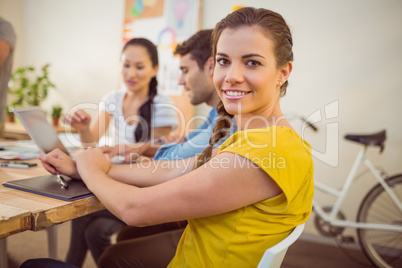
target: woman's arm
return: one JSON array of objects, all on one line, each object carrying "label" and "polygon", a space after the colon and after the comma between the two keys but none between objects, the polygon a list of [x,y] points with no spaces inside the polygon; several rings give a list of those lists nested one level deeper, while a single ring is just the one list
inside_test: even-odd
[{"label": "woman's arm", "polygon": [[[140,143],[134,144],[134,146],[127,145],[126,147],[125,154],[124,152],[126,162],[131,162],[129,161],[133,158],[129,156],[132,155],[139,155],[137,156],[143,155],[149,157],[153,157],[162,144],[161,142],[154,142],[151,140],[150,142]],[[152,128],[152,139],[159,139],[163,136],[169,135],[172,130],[172,126],[167,126],[165,127],[156,127]]]},{"label": "woman's arm", "polygon": [[[280,194],[281,190],[273,180],[263,171],[249,160],[231,153],[223,153],[213,158],[203,166],[191,172],[183,166],[179,168],[173,166],[181,161],[171,161],[170,166],[156,168],[152,170],[147,166],[141,167],[137,166],[131,170],[127,167],[112,167],[107,175],[104,161],[104,155],[95,148],[77,156],[77,169],[88,187],[112,213],[130,225],[142,226],[220,214],[252,204]],[[134,181],[144,188],[126,184]],[[179,177],[173,180],[168,180],[174,177]],[[119,180],[114,180],[111,176]]]},{"label": "woman's arm", "polygon": [[191,171],[195,162],[195,158],[191,158],[177,161],[155,161],[145,158],[138,162],[124,165],[115,165],[110,168],[107,175],[117,181],[130,185],[141,187],[147,187],[152,186],[169,181],[170,180],[178,177]]},{"label": "woman's arm", "polygon": [[[111,166],[110,161],[110,157],[106,154],[104,154],[100,148],[96,148],[92,149],[87,149],[87,151],[81,151],[77,153],[77,159],[80,155],[84,155],[79,162],[84,163],[80,166],[87,165],[83,172],[90,169],[97,171],[97,169],[102,170],[107,170],[108,176],[117,181],[123,182],[126,184],[142,187],[152,186],[180,176],[191,171],[194,164],[194,159],[189,159],[177,161],[153,161],[147,158],[138,163]],[[53,174],[63,174],[73,178],[80,178],[76,163],[71,157],[67,155],[59,149],[56,149],[45,155],[41,154],[37,156],[42,162],[42,164],[47,171]]]},{"label": "woman's arm", "polygon": [[[147,187],[152,186],[169,181],[170,180],[179,177],[192,171],[196,158],[195,156],[190,158],[173,161],[154,161],[147,158],[141,160],[137,163],[132,163],[128,165],[117,165],[111,166],[108,172],[108,175],[115,180],[123,183],[140,187]],[[212,152],[212,157],[218,154],[219,148],[215,148]]]},{"label": "woman's arm", "polygon": [[98,116],[93,124],[88,128],[83,131],[79,132],[80,134],[81,143],[82,143],[84,148],[89,147],[95,147],[100,138],[101,137],[105,134],[108,127],[109,127],[110,119],[111,115],[107,112],[103,110],[98,111]]},{"label": "woman's arm", "polygon": [[152,130],[153,135],[153,139],[158,139],[164,137],[162,136],[166,136],[170,135],[171,131],[172,131],[172,127],[171,126],[168,126],[164,127],[154,127]]},{"label": "woman's arm", "polygon": [[100,138],[104,135],[109,125],[110,121],[110,116],[111,116],[108,112],[101,110],[99,111],[98,116],[92,126],[90,126],[91,120],[91,116],[83,110],[81,109],[70,113],[66,115],[65,119],[65,123],[69,124],[77,130],[80,136],[81,142],[84,148],[89,147],[95,147]]},{"label": "woman's arm", "polygon": [[[148,142],[140,142],[132,144],[124,144],[116,145],[111,147],[107,146],[101,147],[101,150],[105,153],[109,154],[110,158],[116,155],[125,155],[125,163],[129,163],[141,156],[141,155],[149,157],[153,157],[162,144],[161,142],[155,142],[152,140]],[[172,131],[172,127],[156,127],[152,129],[153,133],[153,138],[156,139],[162,138],[162,136],[167,135]]]}]

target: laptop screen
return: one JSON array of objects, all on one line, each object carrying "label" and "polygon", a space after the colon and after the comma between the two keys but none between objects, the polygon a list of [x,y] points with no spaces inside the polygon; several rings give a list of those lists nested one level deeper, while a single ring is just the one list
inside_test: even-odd
[{"label": "laptop screen", "polygon": [[37,145],[42,153],[48,153],[53,150],[57,148],[68,154],[67,150],[60,140],[55,130],[49,122],[47,121],[45,112],[38,107],[30,107],[26,108],[13,108],[14,113],[20,121],[28,133],[31,138]]}]

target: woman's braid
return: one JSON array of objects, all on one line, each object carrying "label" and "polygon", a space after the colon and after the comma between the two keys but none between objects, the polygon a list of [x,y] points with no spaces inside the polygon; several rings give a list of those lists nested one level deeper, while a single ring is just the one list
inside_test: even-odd
[{"label": "woman's braid", "polygon": [[221,100],[217,106],[217,112],[219,116],[216,124],[213,130],[213,132],[210,138],[208,147],[201,152],[197,158],[193,170],[201,166],[210,160],[212,152],[214,145],[218,143],[221,138],[225,137],[232,124],[233,115],[228,114],[225,109]]}]

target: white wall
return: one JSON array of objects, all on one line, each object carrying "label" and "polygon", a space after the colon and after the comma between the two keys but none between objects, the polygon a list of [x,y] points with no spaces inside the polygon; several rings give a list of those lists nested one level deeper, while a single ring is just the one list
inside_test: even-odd
[{"label": "white wall", "polygon": [[[402,54],[400,50],[402,42],[402,15],[402,0],[329,0],[325,1],[311,0],[298,1],[262,0],[239,1],[231,0],[204,0],[203,19],[203,28],[212,28],[222,18],[231,11],[233,6],[244,4],[272,9],[282,14],[293,30],[295,61],[287,96],[282,100],[284,112],[308,116],[320,112],[323,118],[317,125],[320,129],[318,133],[307,130],[303,132],[299,122],[293,121],[294,125],[312,145],[314,150],[323,154],[315,159],[315,178],[337,188],[341,186],[359,147],[342,139],[345,133],[354,132],[358,133],[373,132],[385,128],[389,133],[385,152],[379,157],[375,148],[369,151],[376,164],[384,166],[390,173],[402,172],[402,121],[400,117],[402,110],[400,103],[402,99]],[[123,20],[124,0],[68,0],[0,0],[0,14],[16,24],[19,37],[17,64],[38,64],[52,63],[51,76],[58,88],[47,103],[59,101],[66,107],[85,101],[95,102],[107,92],[116,88],[118,84],[118,63],[121,46],[121,31]],[[369,176],[362,176],[353,187],[353,194],[346,200],[345,213],[349,219],[355,219],[358,202],[375,181]],[[333,111],[336,117],[326,119],[324,108],[335,102],[339,102]],[[317,193],[317,198],[326,205],[333,200]],[[306,228],[306,232],[314,232],[311,220]],[[338,130],[325,131],[327,126],[338,127]],[[326,137],[336,133],[335,139]]]},{"label": "white wall", "polygon": [[[122,29],[124,13],[124,0],[117,1],[113,0],[71,0],[67,1],[55,0],[2,0],[2,6],[0,14],[5,17],[11,22],[16,21],[17,43],[18,49],[15,67],[22,65],[33,65],[39,67],[47,63],[51,64],[49,71],[51,79],[58,88],[50,92],[50,96],[42,106],[49,111],[52,104],[59,103],[66,108],[85,102],[96,103],[106,93],[117,89],[119,78],[119,67],[120,51],[122,47]],[[12,16],[7,16],[12,9]],[[19,7],[19,12],[14,11]]]},{"label": "white wall", "polygon": [[[294,69],[289,81],[288,94],[281,100],[284,113],[297,114],[307,117],[317,112],[321,113],[323,120],[318,124],[320,132],[316,133],[307,129],[303,136],[310,142],[315,150],[324,154],[315,158],[315,179],[326,183],[334,187],[341,187],[351,166],[359,147],[353,143],[344,141],[343,136],[347,133],[370,133],[387,128],[388,137],[385,150],[380,157],[377,149],[371,149],[368,155],[373,157],[376,165],[382,166],[391,173],[402,172],[402,104],[402,55],[401,51],[402,35],[400,28],[402,24],[402,0],[357,0],[351,1],[341,0],[322,1],[312,0],[297,1],[263,0],[241,1],[229,0],[219,1],[205,0],[204,5],[203,28],[213,28],[218,21],[236,5],[245,5],[268,8],[282,14],[291,27],[294,41]],[[348,219],[352,220],[356,218],[357,205],[362,197],[375,182],[371,175],[365,175],[352,186],[353,193],[345,200],[344,211]],[[338,102],[338,117],[325,119],[324,107],[334,102]],[[323,205],[330,205],[333,199],[317,192],[316,197]],[[311,219],[306,227],[306,232],[315,232]],[[339,145],[331,138],[326,138],[331,132],[339,138]],[[331,127],[338,126],[338,131],[326,131],[326,126],[331,123]],[[293,120],[296,129],[301,133],[301,124]]]}]

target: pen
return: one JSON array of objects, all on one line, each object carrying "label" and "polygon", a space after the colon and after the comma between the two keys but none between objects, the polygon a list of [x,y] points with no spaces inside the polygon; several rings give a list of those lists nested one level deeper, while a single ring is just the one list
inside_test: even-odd
[{"label": "pen", "polygon": [[68,188],[69,184],[68,183],[61,175],[62,174],[57,174],[57,181],[61,184],[62,188]]},{"label": "pen", "polygon": [[29,168],[29,165],[25,164],[15,163],[0,163],[0,167],[5,167],[20,168]]}]

